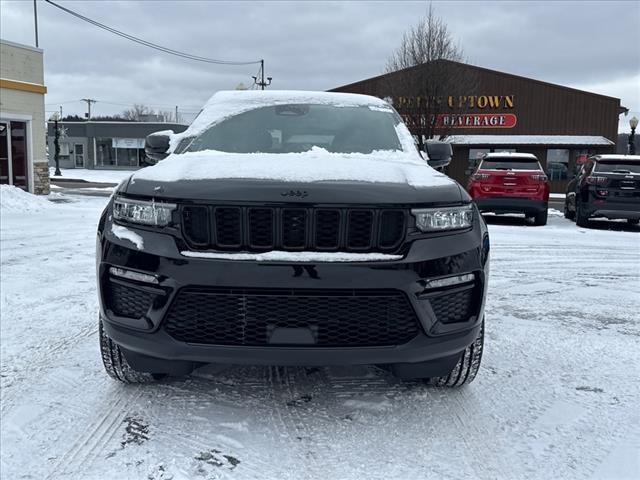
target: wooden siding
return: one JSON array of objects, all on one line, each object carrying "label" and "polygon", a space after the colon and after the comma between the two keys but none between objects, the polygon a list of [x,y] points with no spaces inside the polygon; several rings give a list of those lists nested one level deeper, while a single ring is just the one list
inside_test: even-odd
[{"label": "wooden siding", "polygon": [[[517,115],[517,124],[512,128],[458,128],[448,131],[453,134],[536,135],[593,135],[602,136],[615,142],[617,135],[617,130],[620,107],[620,99],[596,94],[536,80],[459,63],[444,61],[439,61],[445,63],[446,68],[450,68],[453,75],[459,75],[460,68],[476,78],[474,92],[451,92],[452,95],[514,95],[514,109],[468,108],[450,113],[512,113]],[[395,81],[402,82],[402,75],[416,75],[419,68],[429,68],[425,65],[376,77],[333,89],[335,91],[367,94],[383,98],[391,95],[389,85]],[[440,113],[448,113],[446,104]]]}]

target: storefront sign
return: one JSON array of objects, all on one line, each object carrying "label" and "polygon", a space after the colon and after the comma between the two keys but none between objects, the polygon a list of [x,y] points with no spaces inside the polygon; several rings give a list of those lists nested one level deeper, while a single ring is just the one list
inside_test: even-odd
[{"label": "storefront sign", "polygon": [[517,116],[514,114],[503,114],[498,113],[494,114],[440,114],[436,116],[436,128],[513,128],[517,122]]},{"label": "storefront sign", "polygon": [[144,149],[145,139],[133,138],[112,138],[112,148],[131,149]]},{"label": "storefront sign", "polygon": [[[511,113],[505,114],[501,113],[489,114],[478,114],[466,113],[464,114],[439,114],[430,116],[430,126],[434,128],[450,129],[493,128],[513,128],[517,122],[517,116]],[[402,114],[403,119],[409,128],[423,128],[427,127],[425,115],[420,115]]]},{"label": "storefront sign", "polygon": [[478,109],[482,110],[511,109],[515,109],[515,95],[459,95],[461,96],[399,97],[392,102],[399,110],[410,109],[431,109],[435,108],[440,109],[446,106],[450,109]]}]

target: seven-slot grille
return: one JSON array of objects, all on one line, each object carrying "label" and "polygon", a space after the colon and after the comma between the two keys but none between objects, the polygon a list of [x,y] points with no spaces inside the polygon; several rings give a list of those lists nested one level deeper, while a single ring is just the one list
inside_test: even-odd
[{"label": "seven-slot grille", "polygon": [[406,232],[406,212],[401,209],[294,207],[270,207],[210,206],[192,205],[182,207],[182,225],[185,239],[192,248],[198,249],[241,250],[256,251],[279,250],[291,251],[300,250],[323,251],[395,251],[400,245]]}]

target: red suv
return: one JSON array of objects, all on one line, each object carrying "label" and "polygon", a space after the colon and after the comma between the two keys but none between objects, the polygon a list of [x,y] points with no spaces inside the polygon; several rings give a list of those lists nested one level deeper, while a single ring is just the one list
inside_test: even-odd
[{"label": "red suv", "polygon": [[547,210],[550,189],[548,179],[535,155],[524,153],[504,153],[490,153],[484,156],[476,171],[470,178],[467,189],[481,212],[508,213],[524,213],[527,218],[533,218],[535,225],[545,225],[547,221]]}]

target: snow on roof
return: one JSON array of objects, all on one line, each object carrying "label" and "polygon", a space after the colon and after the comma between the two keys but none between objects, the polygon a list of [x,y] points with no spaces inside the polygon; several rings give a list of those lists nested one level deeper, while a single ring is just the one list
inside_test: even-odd
[{"label": "snow on roof", "polygon": [[457,145],[557,145],[578,145],[609,146],[614,145],[613,141],[601,136],[543,135],[453,135],[447,138],[447,141]]},{"label": "snow on roof", "polygon": [[486,159],[497,158],[505,158],[524,159],[537,160],[537,157],[535,155],[528,153],[504,152],[496,152],[487,154],[482,158]]},{"label": "snow on roof", "polygon": [[262,107],[289,104],[314,104],[331,105],[343,107],[362,106],[369,106],[390,109],[389,103],[375,97],[364,95],[332,92],[259,90],[257,91],[220,91],[214,94],[206,103],[202,110],[186,131],[171,136],[171,150],[173,151],[179,142],[183,138],[197,135],[212,125],[231,116]]}]

